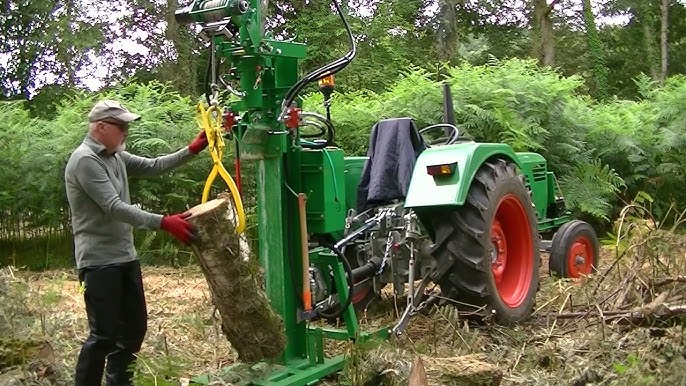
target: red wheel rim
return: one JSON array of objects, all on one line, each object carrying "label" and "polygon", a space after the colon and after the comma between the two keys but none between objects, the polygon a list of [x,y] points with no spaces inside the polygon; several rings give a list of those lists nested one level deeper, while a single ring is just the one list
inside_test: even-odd
[{"label": "red wheel rim", "polygon": [[506,236],[502,228],[500,221],[496,218],[493,224],[491,234],[491,238],[493,246],[492,255],[492,269],[496,285],[499,285],[502,281],[507,261],[507,245]]},{"label": "red wheel rim", "polygon": [[568,276],[571,278],[578,278],[582,276],[591,274],[593,265],[594,255],[592,244],[588,238],[584,236],[579,236],[574,241],[571,246],[567,255],[567,266]]},{"label": "red wheel rim", "polygon": [[518,198],[512,194],[507,194],[500,202],[491,229],[491,237],[492,247],[491,254],[492,272],[499,295],[504,303],[510,307],[518,307],[524,302],[530,289],[533,272],[533,242],[531,238],[530,224],[526,210]]},{"label": "red wheel rim", "polygon": [[359,282],[354,284],[353,291],[353,295],[351,301],[353,304],[357,304],[364,300],[371,290],[372,286],[369,280]]}]

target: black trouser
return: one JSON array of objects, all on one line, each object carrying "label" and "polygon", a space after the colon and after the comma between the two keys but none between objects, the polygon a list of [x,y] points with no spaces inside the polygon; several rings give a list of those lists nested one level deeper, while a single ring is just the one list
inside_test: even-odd
[{"label": "black trouser", "polygon": [[76,367],[75,386],[101,386],[103,371],[106,370],[105,381],[108,386],[132,385],[131,380],[132,374],[129,367],[135,359],[134,354],[140,350],[147,328],[147,311],[139,261],[120,264],[85,268],[79,271],[79,280],[86,283],[84,297],[90,331],[90,334],[82,347]]}]

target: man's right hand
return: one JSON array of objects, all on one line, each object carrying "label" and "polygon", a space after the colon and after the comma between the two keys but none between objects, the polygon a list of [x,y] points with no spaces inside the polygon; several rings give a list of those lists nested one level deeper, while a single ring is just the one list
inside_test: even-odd
[{"label": "man's right hand", "polygon": [[201,130],[197,135],[195,139],[189,144],[189,151],[193,154],[197,154],[203,150],[208,146],[208,139],[204,130]]},{"label": "man's right hand", "polygon": [[192,215],[188,212],[184,212],[184,213],[172,215],[164,216],[161,222],[161,229],[170,233],[183,244],[189,244],[194,237],[193,226],[185,219]]}]

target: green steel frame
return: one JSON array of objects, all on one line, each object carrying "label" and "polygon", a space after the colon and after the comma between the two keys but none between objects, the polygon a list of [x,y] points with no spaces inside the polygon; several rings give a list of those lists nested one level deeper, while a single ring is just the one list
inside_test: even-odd
[{"label": "green steel frame", "polygon": [[[297,42],[278,41],[268,38],[263,30],[262,0],[196,0],[181,12],[184,21],[201,23],[212,42],[212,58],[222,59],[231,69],[229,77],[240,84],[239,98],[228,105],[233,115],[242,117],[233,129],[239,145],[241,161],[256,162],[257,184],[259,256],[265,274],[267,294],[275,311],[283,317],[287,345],[278,361],[285,369],[254,383],[258,385],[307,385],[344,368],[346,359],[342,356],[327,358],[324,352],[326,339],[346,340],[360,342],[373,338],[387,339],[390,331],[386,327],[370,333],[361,333],[352,304],[343,312],[346,330],[328,329],[310,326],[301,305],[302,265],[298,195],[316,193],[307,209],[307,227],[314,233],[337,233],[336,224],[344,219],[344,209],[354,203],[355,191],[345,191],[352,186],[347,180],[359,175],[365,158],[345,158],[341,152],[313,152],[302,149],[299,130],[287,127],[279,119],[286,94],[298,81],[298,64],[307,54],[306,46]],[[469,188],[469,181],[483,162],[491,156],[505,156],[516,161],[530,179],[540,219],[539,232],[552,229],[569,220],[569,214],[558,203],[553,173],[548,172],[544,158],[534,153],[516,153],[505,144],[462,144],[427,151],[419,158],[412,185],[421,188],[416,191],[411,188],[405,203],[406,207],[446,205],[462,205]],[[308,252],[310,263],[332,277],[341,305],[349,297],[344,266],[328,249],[320,248]],[[442,195],[435,189],[427,191],[421,178],[432,179],[426,172],[426,165],[456,161],[460,169],[454,176],[455,181],[441,182]],[[550,207],[557,215],[550,218],[544,215]],[[198,377],[193,382],[208,383],[207,377]],[[340,206],[331,205],[332,198]]]},{"label": "green steel frame", "polygon": [[[272,306],[283,318],[287,343],[278,363],[286,368],[254,383],[258,385],[307,385],[344,368],[345,357],[326,358],[324,351],[325,338],[360,342],[374,337],[387,338],[388,328],[371,333],[360,333],[353,305],[348,306],[343,315],[347,330],[339,330],[311,327],[302,311],[298,289],[302,288],[302,266],[297,193],[303,193],[303,155],[298,130],[289,130],[278,118],[281,112],[281,104],[287,92],[298,80],[298,61],[306,57],[307,50],[303,44],[267,39],[262,30],[263,17],[259,0],[242,1],[236,0],[217,1],[197,0],[185,11],[186,21],[202,23],[206,26],[230,19],[230,24],[239,31],[238,39],[228,39],[228,29],[213,27],[212,39],[213,57],[224,59],[234,69],[233,78],[240,81],[241,98],[229,104],[231,111],[242,116],[240,124],[234,128],[239,144],[241,160],[257,163],[257,183],[259,258],[265,272],[266,290]],[[341,303],[349,296],[343,264],[325,248],[309,252],[311,264],[332,273]],[[193,382],[206,383],[208,377],[198,377]]]}]

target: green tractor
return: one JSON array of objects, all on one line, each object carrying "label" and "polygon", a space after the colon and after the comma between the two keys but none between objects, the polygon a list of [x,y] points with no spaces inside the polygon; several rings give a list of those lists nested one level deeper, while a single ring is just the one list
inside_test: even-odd
[{"label": "green tractor", "polygon": [[[449,303],[471,315],[505,324],[520,323],[531,314],[538,288],[541,250],[550,251],[550,269],[559,277],[576,277],[591,273],[597,261],[598,241],[592,228],[584,222],[572,219],[545,159],[537,153],[517,152],[504,143],[478,143],[461,135],[454,122],[450,90],[444,89],[444,122],[418,129],[409,117],[381,120],[372,129],[367,157],[348,157],[335,144],[334,128],[328,113],[329,98],[333,85],[331,76],[345,68],[356,55],[355,40],[337,0],[331,1],[348,34],[351,49],[340,58],[302,77],[297,64],[308,54],[306,45],[271,37],[264,20],[268,2],[253,0],[196,0],[176,12],[177,22],[196,25],[210,44],[207,101],[214,116],[230,133],[236,145],[237,162],[255,162],[259,257],[271,306],[283,317],[287,343],[281,361],[288,369],[259,384],[304,385],[343,368],[345,357],[324,358],[323,338],[363,341],[373,336],[400,336],[414,314],[434,303]],[[359,331],[355,310],[365,306],[388,286],[408,303],[396,325],[368,334]],[[305,111],[295,102],[306,86],[318,81],[325,96],[326,115]],[[346,330],[333,330],[309,323],[317,318],[336,319],[342,316]],[[224,104],[219,101],[220,90],[230,93],[234,101]],[[232,188],[237,206],[242,204]]]},{"label": "green tractor", "polygon": [[[313,240],[336,240],[333,247],[341,252],[349,262],[354,283],[352,301],[358,308],[365,308],[388,285],[392,285],[396,296],[406,296],[408,305],[404,316],[394,328],[393,332],[401,333],[410,316],[433,302],[452,304],[474,317],[488,318],[506,324],[521,322],[531,313],[538,287],[541,251],[550,251],[550,272],[559,277],[577,277],[592,273],[598,254],[598,239],[589,224],[578,220],[572,221],[553,173],[548,170],[546,160],[538,153],[514,152],[510,146],[500,143],[478,143],[460,135],[452,117],[452,104],[448,85],[444,89],[444,122],[420,129],[416,128],[411,118],[386,119],[375,124],[371,131],[367,157],[345,157],[338,147],[303,151],[303,165],[308,170],[321,170],[321,178],[313,178],[309,172],[302,177],[311,203],[308,207],[308,219]],[[316,301],[325,303],[323,285],[315,281],[313,287],[320,296]],[[431,283],[439,285],[441,293],[428,295],[423,292]],[[437,139],[429,134],[440,130],[441,136]],[[553,233],[552,242],[542,239]],[[343,196],[346,205],[340,205]]]}]

